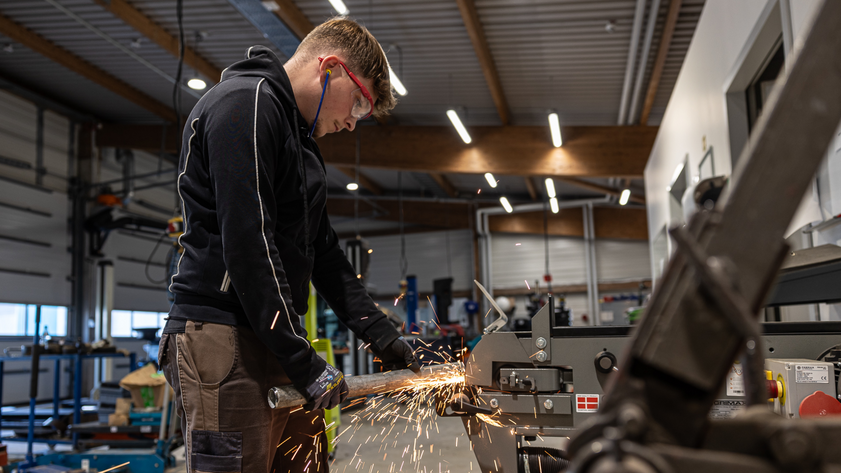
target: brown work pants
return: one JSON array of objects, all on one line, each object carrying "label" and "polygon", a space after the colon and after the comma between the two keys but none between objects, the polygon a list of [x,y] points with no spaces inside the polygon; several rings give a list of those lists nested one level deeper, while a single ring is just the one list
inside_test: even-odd
[{"label": "brown work pants", "polygon": [[324,433],[323,411],[308,413],[299,408],[293,412],[288,409],[270,409],[267,402],[267,394],[270,387],[291,384],[278,361],[250,328],[244,327],[188,321],[184,333],[164,334],[160,342],[159,362],[167,380],[176,392],[176,408],[180,414],[186,452],[187,469],[188,473],[324,473],[328,471],[327,445]]}]

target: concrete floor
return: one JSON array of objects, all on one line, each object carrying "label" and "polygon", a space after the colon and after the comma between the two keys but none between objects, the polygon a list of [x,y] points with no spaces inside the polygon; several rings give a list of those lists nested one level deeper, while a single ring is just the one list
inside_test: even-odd
[{"label": "concrete floor", "polygon": [[[360,410],[342,414],[342,424],[337,431],[341,434],[336,442],[335,457],[330,466],[331,473],[463,473],[478,472],[478,465],[471,449],[461,420],[457,418],[441,418],[433,414],[419,422],[416,418],[408,419],[404,417],[380,414],[392,408],[397,408],[402,416],[405,406],[394,405],[392,400],[385,400],[376,410],[376,415],[371,411]],[[176,458],[176,467],[167,469],[167,473],[187,473],[184,457],[184,448],[180,447],[172,453]],[[25,444],[10,444],[9,449],[10,457],[22,457],[26,449]],[[40,454],[50,452],[44,444],[36,444],[35,451]],[[68,446],[61,446],[58,450],[66,450]]]},{"label": "concrete floor", "polygon": [[[335,457],[330,466],[330,473],[467,473],[479,471],[473,452],[470,447],[462,422],[457,418],[441,418],[434,416],[421,422],[400,418],[392,425],[393,417],[368,418],[366,422],[358,419],[366,413],[362,410],[342,415],[342,424],[337,430],[341,434],[336,444]],[[173,452],[177,460],[176,467],[168,469],[166,473],[186,473],[183,447]],[[418,425],[422,426],[420,438],[417,429]],[[388,436],[382,441],[382,435]]]},{"label": "concrete floor", "polygon": [[[472,471],[478,472],[478,467],[461,420],[453,417],[445,418],[435,418],[419,422],[401,418],[396,421],[392,430],[392,418],[385,418],[354,422],[350,415],[344,414],[339,432],[343,432],[336,444],[336,457],[331,467],[332,473],[387,473],[406,472],[435,473],[468,473]],[[416,428],[419,424],[422,428],[419,436]],[[383,434],[387,435],[385,442],[380,439]],[[344,432],[349,425],[353,428]]]}]

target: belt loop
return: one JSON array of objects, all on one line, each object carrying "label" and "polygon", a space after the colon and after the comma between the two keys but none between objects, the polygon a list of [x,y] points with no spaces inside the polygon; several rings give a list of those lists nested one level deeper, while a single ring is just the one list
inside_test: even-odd
[{"label": "belt loop", "polygon": [[203,322],[201,321],[195,321],[194,323],[196,332],[197,331],[201,331],[202,329]]}]

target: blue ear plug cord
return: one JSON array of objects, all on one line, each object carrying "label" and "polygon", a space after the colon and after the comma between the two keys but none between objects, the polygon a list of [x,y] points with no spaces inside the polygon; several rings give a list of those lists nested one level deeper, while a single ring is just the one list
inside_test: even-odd
[{"label": "blue ear plug cord", "polygon": [[315,118],[311,129],[307,137],[310,138],[314,131],[323,101],[324,96],[326,91],[327,84],[332,71],[327,68],[325,80],[319,104]]}]

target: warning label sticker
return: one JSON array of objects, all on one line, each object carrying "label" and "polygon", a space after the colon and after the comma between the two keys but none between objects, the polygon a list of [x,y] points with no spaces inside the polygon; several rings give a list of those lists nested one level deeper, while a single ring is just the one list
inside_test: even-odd
[{"label": "warning label sticker", "polygon": [[599,394],[576,394],[576,412],[583,413],[592,413],[597,412],[599,405]]},{"label": "warning label sticker", "polygon": [[827,365],[795,365],[796,377],[796,383],[819,384],[829,384],[829,373]]},{"label": "warning label sticker", "polygon": [[740,400],[735,400],[719,399],[714,401],[714,403],[708,415],[710,419],[731,419],[746,408],[746,401]]},{"label": "warning label sticker", "polygon": [[742,365],[737,361],[731,368],[731,369],[727,376],[726,385],[726,396],[745,396],[745,389],[743,371]]}]

